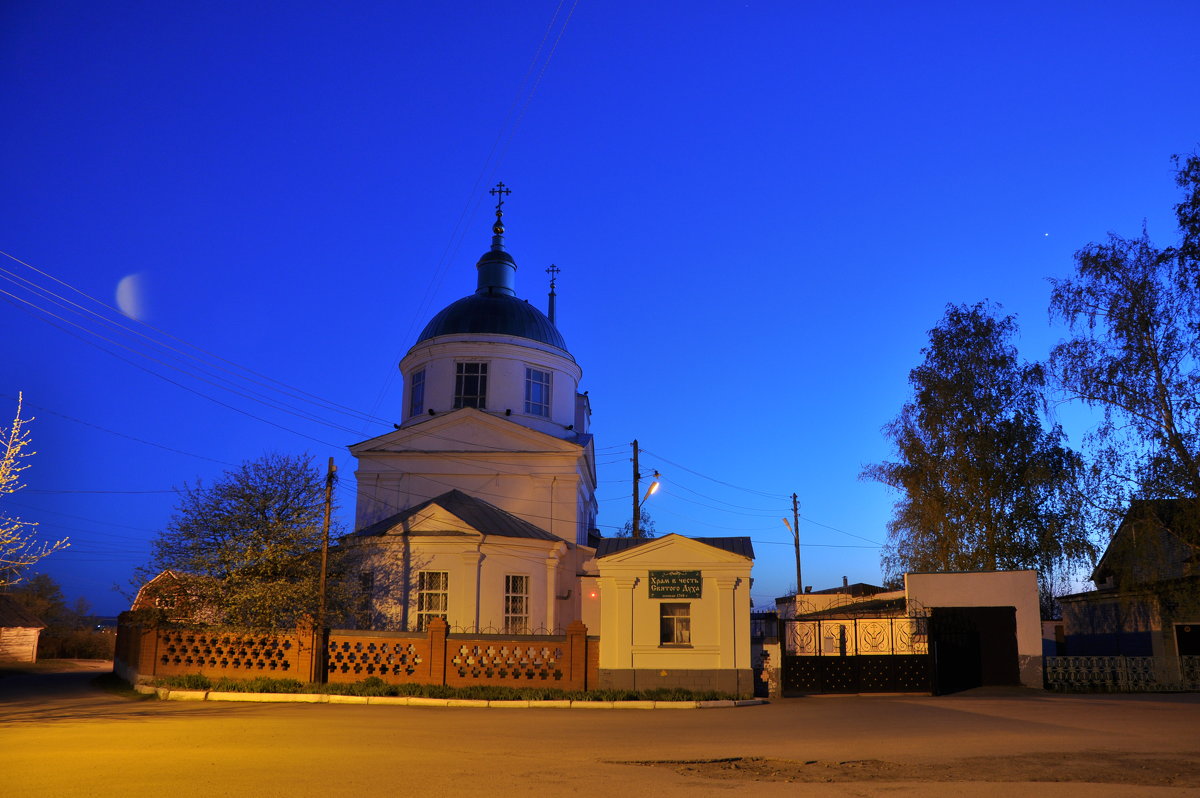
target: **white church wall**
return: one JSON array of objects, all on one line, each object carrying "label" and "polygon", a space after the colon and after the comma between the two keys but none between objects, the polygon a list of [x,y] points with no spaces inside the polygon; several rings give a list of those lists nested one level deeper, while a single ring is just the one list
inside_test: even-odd
[{"label": "white church wall", "polygon": [[[445,617],[452,631],[505,632],[507,622],[520,623],[518,615],[525,615],[524,633],[542,633],[565,628],[580,617],[577,573],[583,559],[590,557],[589,550],[581,550],[561,542],[494,537],[482,541],[477,537],[419,535],[406,538],[386,537],[353,544],[348,578],[352,584],[368,573],[372,585],[369,612],[363,620],[363,625],[385,630],[415,630],[419,627],[421,573],[443,574],[446,594]],[[506,601],[514,584],[507,577],[520,577],[524,582],[525,613]],[[441,576],[431,580],[442,583]]]},{"label": "white church wall", "polygon": [[[573,435],[576,418],[576,394],[582,371],[574,361],[559,350],[531,340],[499,335],[464,336],[451,334],[417,346],[402,360],[400,366],[404,379],[404,425],[418,423],[431,409],[437,414],[453,411],[457,362],[487,363],[486,412],[516,419],[523,425],[560,438]],[[525,413],[525,391],[527,366],[552,373],[550,412],[549,418]],[[417,416],[409,415],[412,374],[424,370],[424,410]]]}]

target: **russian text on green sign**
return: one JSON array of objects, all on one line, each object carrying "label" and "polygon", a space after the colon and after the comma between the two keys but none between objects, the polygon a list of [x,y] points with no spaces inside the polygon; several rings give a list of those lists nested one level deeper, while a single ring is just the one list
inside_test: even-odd
[{"label": "russian text on green sign", "polygon": [[700,598],[702,593],[702,575],[700,570],[650,570],[649,575],[649,598]]}]

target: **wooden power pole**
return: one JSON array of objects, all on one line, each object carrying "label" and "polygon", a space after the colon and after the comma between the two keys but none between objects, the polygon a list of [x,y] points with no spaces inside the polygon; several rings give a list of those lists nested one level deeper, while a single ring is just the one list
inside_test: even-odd
[{"label": "wooden power pole", "polygon": [[641,539],[640,518],[640,503],[639,499],[640,491],[640,478],[638,454],[639,448],[637,438],[632,442],[633,454],[633,482],[632,505],[633,510],[632,523],[632,538],[637,539]]},{"label": "wooden power pole", "polygon": [[332,455],[328,460],[328,465],[325,489],[324,514],[322,530],[322,539],[321,560],[319,584],[319,603],[317,617],[317,633],[323,633],[326,608],[326,593],[329,535],[331,520],[332,494],[334,484],[336,477],[336,466]]},{"label": "wooden power pole", "polygon": [[794,541],[797,589],[797,594],[804,594],[804,589],[802,577],[799,532],[799,507],[797,494],[793,493],[792,497],[793,513],[793,520],[794,524],[792,529]]}]

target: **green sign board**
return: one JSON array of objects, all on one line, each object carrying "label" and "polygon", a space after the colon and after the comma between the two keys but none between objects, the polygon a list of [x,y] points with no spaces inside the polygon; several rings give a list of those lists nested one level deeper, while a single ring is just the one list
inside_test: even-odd
[{"label": "green sign board", "polygon": [[702,575],[700,570],[650,570],[649,575],[649,598],[663,598],[668,599],[679,598],[700,599],[702,592]]}]

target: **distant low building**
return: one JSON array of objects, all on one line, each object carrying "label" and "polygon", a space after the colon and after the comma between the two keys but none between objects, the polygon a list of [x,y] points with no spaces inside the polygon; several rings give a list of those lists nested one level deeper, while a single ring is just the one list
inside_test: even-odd
[{"label": "distant low building", "polygon": [[202,589],[205,578],[172,569],[165,569],[139,588],[131,607],[132,612],[156,611],[165,620],[172,622],[193,623],[213,623],[219,621],[219,614],[204,597],[207,591]]},{"label": "distant low building", "polygon": [[776,599],[784,668],[783,688],[803,692],[857,692],[919,689],[930,671],[935,674],[931,687],[936,693],[987,685],[1042,686],[1042,648],[1037,579],[1034,570],[904,574],[904,589],[891,590],[879,586],[843,581],[843,586]]},{"label": "distant low building", "polygon": [[40,633],[46,626],[41,620],[10,596],[0,594],[0,662],[15,663],[35,663],[37,659],[37,650]]},{"label": "distant low building", "polygon": [[1200,502],[1184,499],[1133,502],[1092,574],[1096,590],[1060,597],[1063,616],[1063,653],[1069,656],[1151,656],[1174,662],[1179,657],[1200,656]]}]

